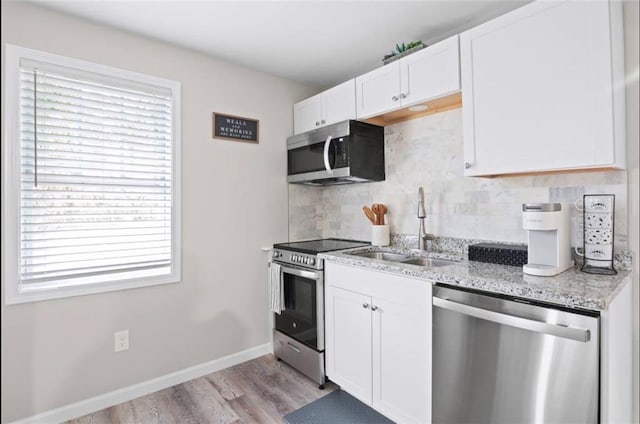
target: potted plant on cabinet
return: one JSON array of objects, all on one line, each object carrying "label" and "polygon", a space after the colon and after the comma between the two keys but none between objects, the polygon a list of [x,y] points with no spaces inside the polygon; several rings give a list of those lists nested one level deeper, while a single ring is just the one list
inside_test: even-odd
[{"label": "potted plant on cabinet", "polygon": [[420,40],[416,40],[408,43],[396,44],[395,49],[388,54],[383,57],[383,64],[385,65],[417,51],[422,49],[427,46]]}]

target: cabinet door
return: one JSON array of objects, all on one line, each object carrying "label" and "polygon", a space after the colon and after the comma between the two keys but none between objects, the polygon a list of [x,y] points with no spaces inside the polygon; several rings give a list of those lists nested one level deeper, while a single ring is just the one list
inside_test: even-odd
[{"label": "cabinet door", "polygon": [[400,65],[398,61],[382,67],[356,78],[356,107],[358,120],[373,116],[392,110],[400,106]]},{"label": "cabinet door", "polygon": [[355,83],[355,79],[353,79],[329,89],[323,93],[323,102],[322,106],[323,110],[321,124],[328,125],[338,122],[350,119],[356,119]]},{"label": "cabinet door", "polygon": [[460,91],[459,48],[458,36],[456,35],[410,55],[400,60],[401,80],[401,98],[402,106],[408,106],[412,104],[440,97]]},{"label": "cabinet door", "polygon": [[322,94],[318,94],[295,104],[293,108],[294,120],[294,134],[298,134],[317,128],[321,125],[322,105]]},{"label": "cabinet door", "polygon": [[371,297],[335,287],[329,286],[326,289],[326,305],[325,309],[326,335],[326,360],[327,376],[344,390],[368,405],[372,406],[372,385],[371,318]]},{"label": "cabinet door", "polygon": [[430,423],[431,403],[430,375],[431,357],[430,347],[431,337],[430,303],[431,285],[425,282],[429,294],[412,303],[398,303],[376,298],[373,299],[374,309],[372,313],[373,323],[373,404],[376,409],[397,422],[408,423]]},{"label": "cabinet door", "polygon": [[624,166],[624,150],[615,146],[614,116],[619,103],[612,84],[619,60],[612,50],[612,39],[622,26],[614,24],[621,17],[618,2],[596,1],[567,1],[563,2],[535,2],[461,34],[464,144],[465,175],[484,175],[611,166]]}]

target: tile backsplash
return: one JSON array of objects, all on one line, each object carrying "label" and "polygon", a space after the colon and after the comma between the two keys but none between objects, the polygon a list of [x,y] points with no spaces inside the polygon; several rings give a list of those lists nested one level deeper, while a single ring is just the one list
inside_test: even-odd
[{"label": "tile backsplash", "polygon": [[426,222],[427,232],[443,237],[526,243],[527,235],[521,224],[521,204],[527,202],[569,202],[572,209],[572,245],[582,245],[582,216],[573,205],[585,194],[612,194],[616,195],[615,226],[615,250],[627,249],[627,176],[625,170],[489,178],[463,177],[462,109],[454,109],[385,127],[386,181],[380,182],[321,187],[289,185],[289,237],[291,241],[327,237],[335,237],[370,240],[370,225],[362,211],[362,206],[374,203],[385,203],[389,210],[387,218],[392,234],[417,234],[419,222],[417,218],[418,189],[421,185],[425,190]]}]

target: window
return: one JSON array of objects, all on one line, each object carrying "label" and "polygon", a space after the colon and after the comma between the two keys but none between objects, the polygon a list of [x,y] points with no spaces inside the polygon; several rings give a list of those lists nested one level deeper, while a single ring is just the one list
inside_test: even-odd
[{"label": "window", "polygon": [[6,303],[15,303],[174,282],[180,279],[180,199],[179,195],[180,121],[180,84],[175,82],[14,46],[6,47],[4,196],[5,232],[3,236],[6,268]]}]

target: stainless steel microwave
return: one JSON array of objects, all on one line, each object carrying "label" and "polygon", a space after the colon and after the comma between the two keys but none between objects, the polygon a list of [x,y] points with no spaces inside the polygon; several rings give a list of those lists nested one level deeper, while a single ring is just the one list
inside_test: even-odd
[{"label": "stainless steel microwave", "polygon": [[384,127],[353,120],[348,120],[287,138],[288,162],[288,182],[312,185],[329,185],[376,181],[383,181],[385,177],[384,152]]}]

